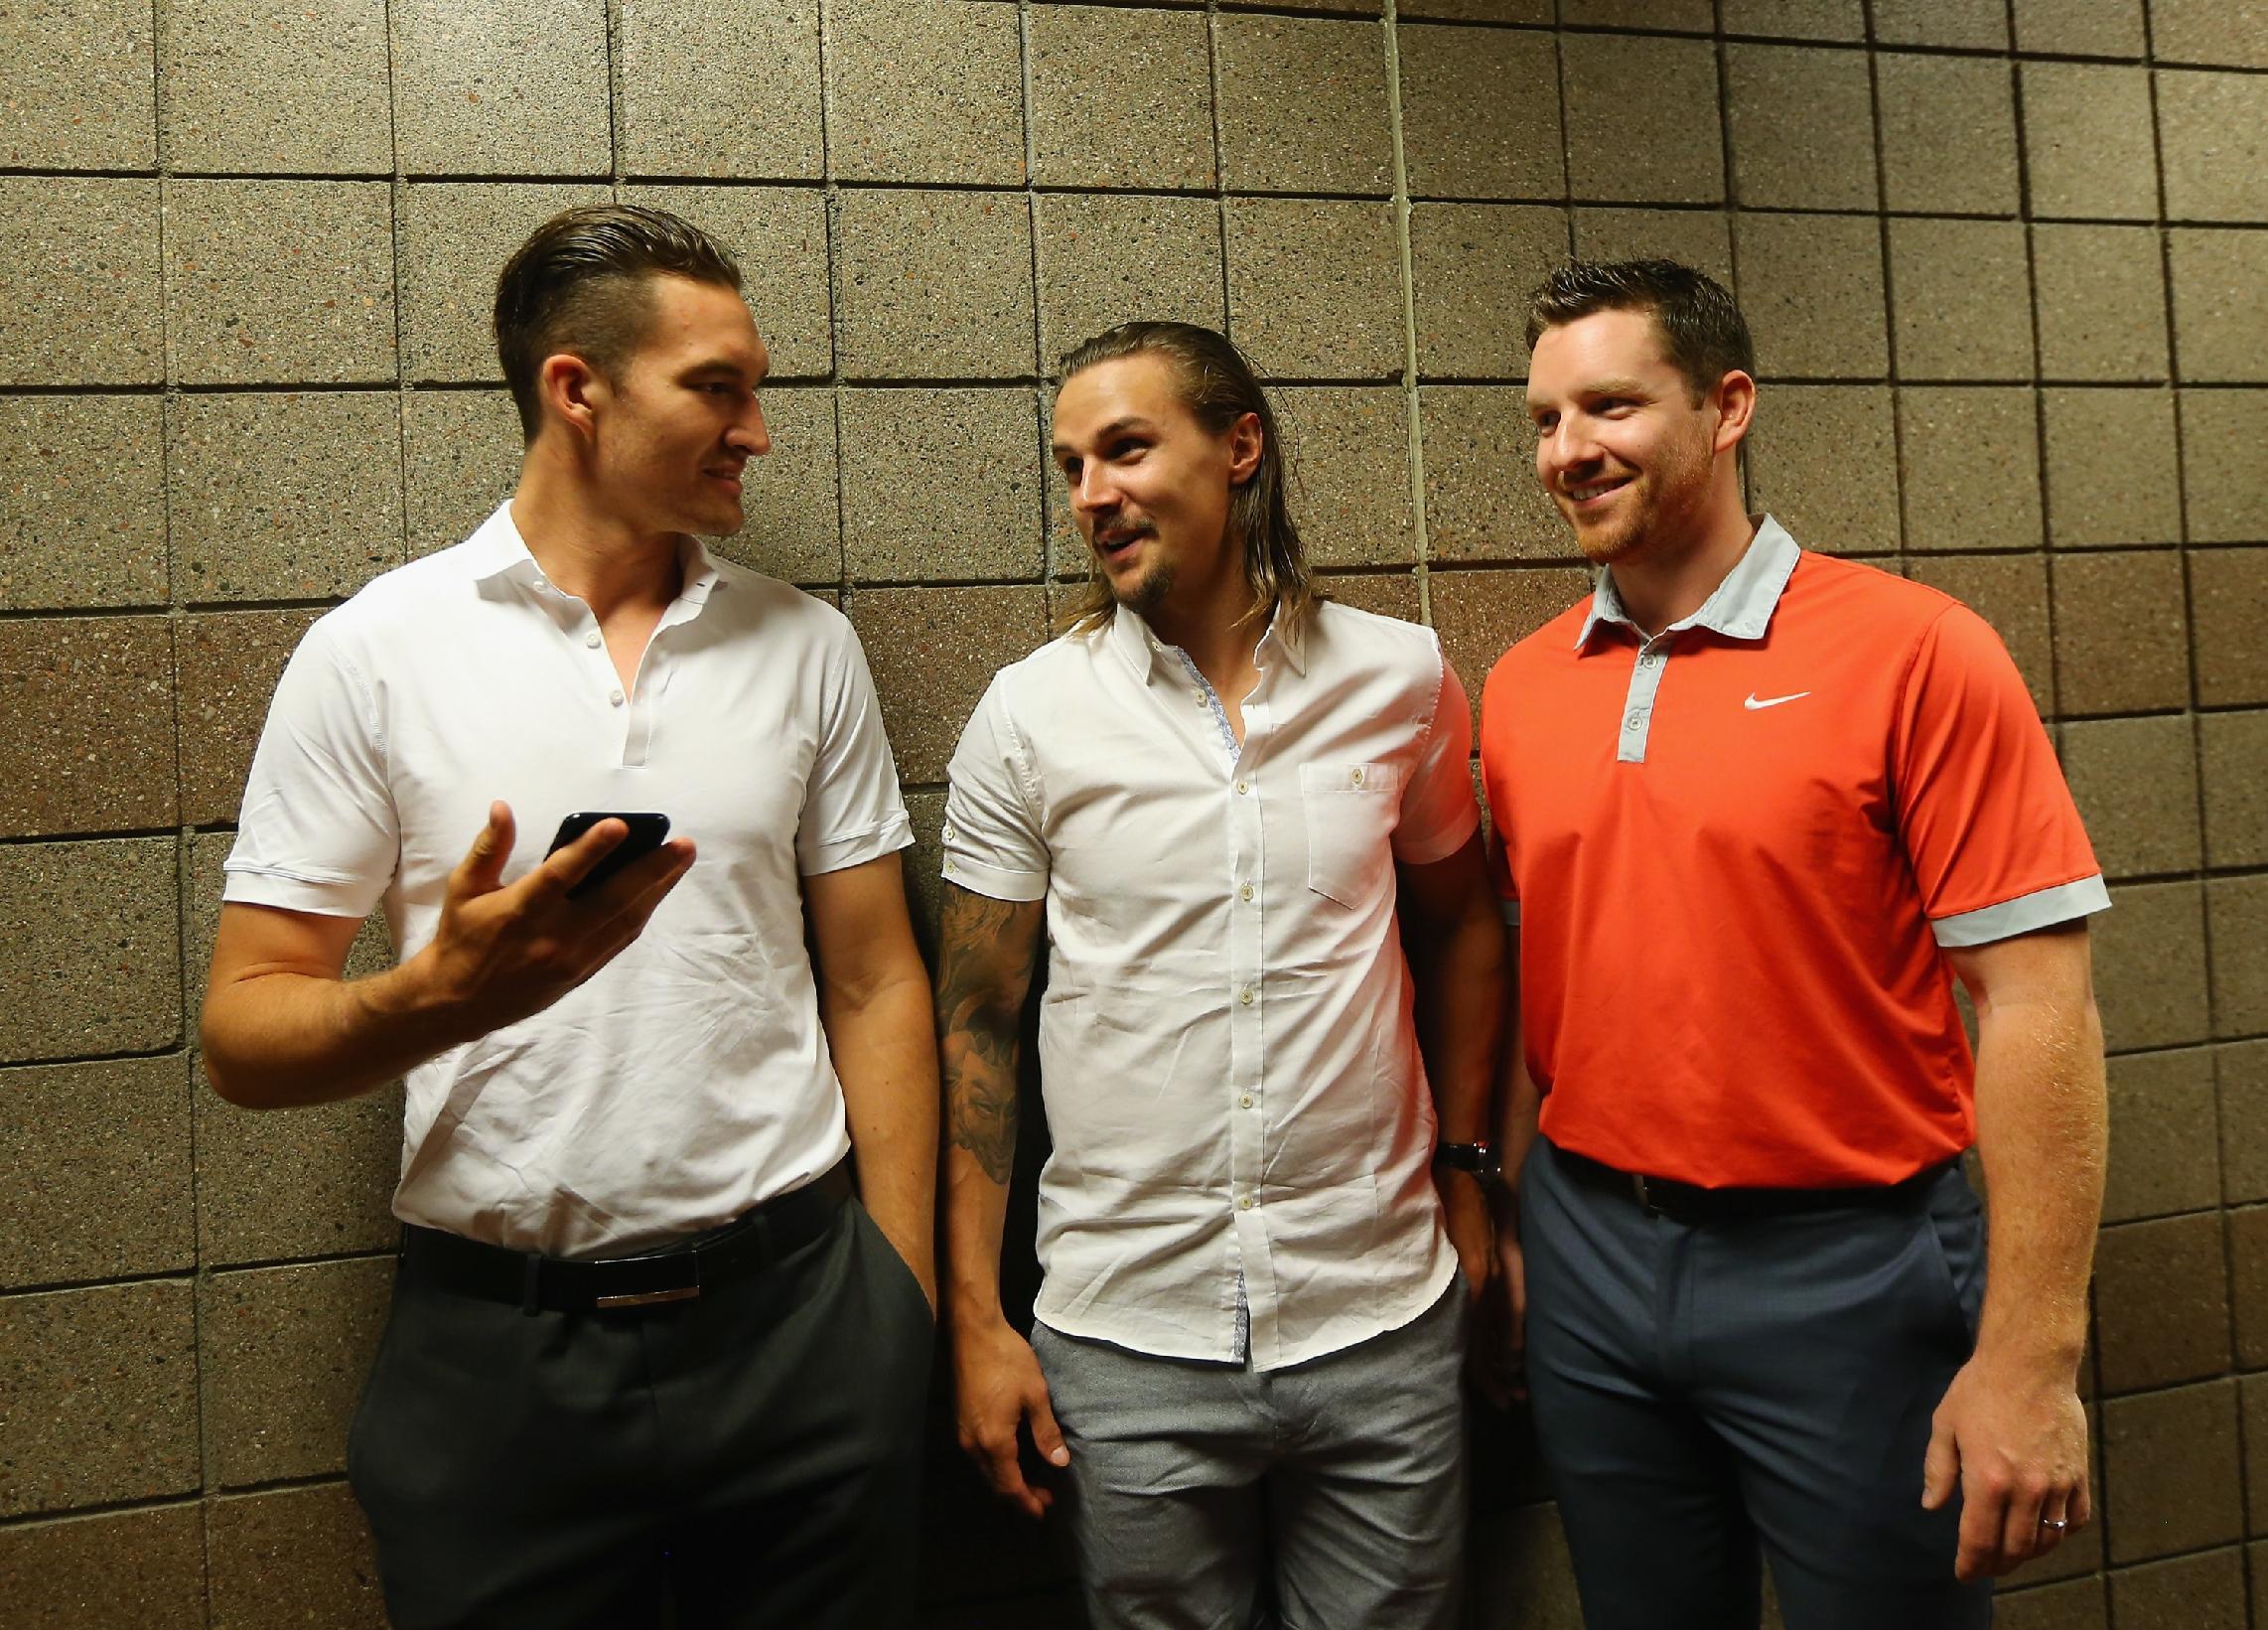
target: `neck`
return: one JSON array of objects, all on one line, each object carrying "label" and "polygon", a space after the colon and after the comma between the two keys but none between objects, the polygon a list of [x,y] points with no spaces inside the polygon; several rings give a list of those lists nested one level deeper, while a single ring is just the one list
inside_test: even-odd
[{"label": "neck", "polygon": [[511,518],[539,568],[553,586],[584,601],[603,624],[617,611],[643,606],[666,607],[682,587],[677,533],[642,530],[597,500],[579,468],[561,468],[561,458],[541,440],[528,450],[521,479],[511,504]]},{"label": "neck", "polygon": [[1743,557],[1757,530],[1734,492],[1677,530],[1645,541],[1637,548],[1612,562],[1609,568],[1616,592],[1629,616],[1650,637],[1697,611]]},{"label": "neck", "polygon": [[1213,581],[1185,590],[1179,586],[1145,616],[1157,637],[1184,650],[1216,688],[1227,694],[1230,680],[1250,665],[1264,622],[1243,620],[1250,606],[1250,590],[1241,572],[1232,568]]}]

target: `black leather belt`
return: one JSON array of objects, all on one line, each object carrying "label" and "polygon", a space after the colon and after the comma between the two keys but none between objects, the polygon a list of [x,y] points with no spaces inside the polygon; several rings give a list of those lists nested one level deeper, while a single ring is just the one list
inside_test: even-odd
[{"label": "black leather belt", "polygon": [[723,1231],[688,1248],[618,1259],[572,1260],[519,1252],[413,1225],[405,1227],[401,1253],[406,1266],[422,1280],[465,1294],[520,1304],[526,1312],[632,1309],[698,1298],[706,1290],[758,1273],[825,1233],[853,1186],[847,1157],[814,1181],[754,1208]]},{"label": "black leather belt", "polygon": [[1648,1213],[1687,1223],[1741,1220],[1850,1207],[1891,1208],[1912,1204],[1955,1162],[1952,1158],[1930,1166],[1896,1184],[1821,1188],[1740,1187],[1712,1188],[1676,1180],[1627,1172],[1555,1145],[1558,1157],[1569,1172],[1582,1181],[1633,1200]]}]

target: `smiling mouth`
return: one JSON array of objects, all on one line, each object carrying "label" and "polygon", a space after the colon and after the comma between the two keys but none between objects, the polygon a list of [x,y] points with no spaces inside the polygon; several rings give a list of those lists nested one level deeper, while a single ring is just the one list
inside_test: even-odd
[{"label": "smiling mouth", "polygon": [[729,488],[735,495],[739,495],[743,489],[742,479],[738,472],[712,471],[707,473],[711,479],[720,483]]},{"label": "smiling mouth", "polygon": [[1580,512],[1597,507],[1631,483],[1633,476],[1619,476],[1561,487],[1561,495],[1571,507]]},{"label": "smiling mouth", "polygon": [[1096,553],[1107,560],[1115,560],[1122,557],[1138,542],[1151,534],[1151,528],[1141,525],[1135,525],[1098,532],[1093,536],[1092,545]]}]

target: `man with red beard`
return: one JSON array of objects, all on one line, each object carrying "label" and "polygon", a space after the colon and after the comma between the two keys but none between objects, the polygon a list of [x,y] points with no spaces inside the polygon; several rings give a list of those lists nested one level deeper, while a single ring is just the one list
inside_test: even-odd
[{"label": "man with red beard", "polygon": [[[1595,593],[1507,653],[1486,684],[1481,746],[1506,896],[1519,927],[1519,1044],[1508,1048],[1498,1248],[1525,1321],[1525,1370],[1592,1630],[1721,1630],[1758,1624],[1761,1547],[1790,1630],[1936,1630],[1988,1622],[1990,1581],[2088,1521],[2085,1423],[2075,1390],[2104,1146],[2104,1098],[2085,919],[2108,899],[2047,736],[2015,667],[1982,619],[1935,590],[1801,547],[1776,520],[1745,512],[1738,459],[1759,403],[1747,327],[1726,290],[1682,265],[1641,261],[1564,266],[1537,293],[1527,329],[1538,475],[1598,572]],[[1990,1273],[1979,1208],[1960,1159],[1975,1142],[1990,1184]],[[1980,1042],[1973,1058],[1952,996],[1955,977],[1973,998]]]}]

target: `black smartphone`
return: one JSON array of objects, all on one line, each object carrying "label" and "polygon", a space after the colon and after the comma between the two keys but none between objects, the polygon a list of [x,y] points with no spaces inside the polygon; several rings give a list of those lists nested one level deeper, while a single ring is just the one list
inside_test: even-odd
[{"label": "black smartphone", "polygon": [[624,821],[629,827],[628,835],[581,880],[568,890],[567,898],[578,898],[603,885],[624,868],[655,850],[666,838],[670,825],[669,817],[661,813],[576,812],[563,817],[547,851],[547,855],[575,841],[600,821],[611,818]]}]

